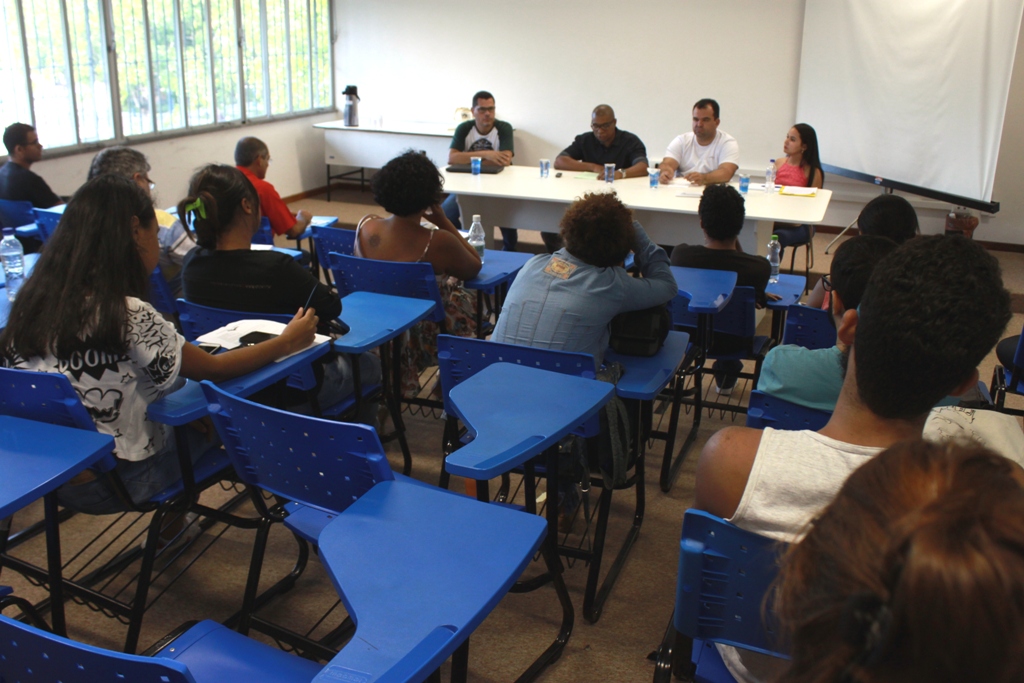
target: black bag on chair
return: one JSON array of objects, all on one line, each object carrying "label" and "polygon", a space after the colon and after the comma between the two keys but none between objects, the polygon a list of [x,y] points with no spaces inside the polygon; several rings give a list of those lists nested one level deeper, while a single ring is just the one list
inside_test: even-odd
[{"label": "black bag on chair", "polygon": [[666,304],[650,308],[622,313],[613,318],[610,325],[611,332],[609,344],[612,349],[621,354],[647,357],[655,355],[663,345],[668,333],[672,327],[672,318]]}]

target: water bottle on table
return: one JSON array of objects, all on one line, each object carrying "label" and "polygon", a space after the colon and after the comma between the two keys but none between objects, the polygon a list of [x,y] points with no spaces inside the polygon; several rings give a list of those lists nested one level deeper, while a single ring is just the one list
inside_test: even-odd
[{"label": "water bottle on table", "polygon": [[781,252],[782,248],[777,235],[772,235],[768,247],[767,258],[771,267],[771,272],[769,280],[769,284],[777,283],[779,279],[779,270],[781,258]]},{"label": "water bottle on table", "polygon": [[15,231],[13,227],[3,228],[3,238],[0,242],[0,256],[6,280],[6,287],[8,299],[13,302],[24,278],[24,253],[22,245],[15,236]]},{"label": "water bottle on table", "polygon": [[765,193],[774,193],[775,189],[776,168],[775,159],[771,159],[768,166],[767,166],[765,178],[764,189]]},{"label": "water bottle on table", "polygon": [[467,240],[471,246],[475,249],[480,257],[482,263],[484,260],[485,238],[480,215],[473,215],[472,222]]}]

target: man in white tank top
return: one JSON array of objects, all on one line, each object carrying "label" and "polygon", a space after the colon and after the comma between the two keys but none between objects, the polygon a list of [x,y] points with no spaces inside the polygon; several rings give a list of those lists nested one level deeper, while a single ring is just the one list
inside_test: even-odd
[{"label": "man in white tank top", "polygon": [[[872,275],[858,310],[846,310],[837,331],[840,341],[851,347],[846,375],[832,419],[818,432],[729,427],[715,434],[704,447],[697,468],[695,507],[713,513],[751,531],[788,543],[799,540],[816,514],[833,498],[850,473],[880,451],[901,440],[920,439],[930,410],[944,395],[960,395],[978,383],[977,365],[996,344],[1010,318],[1009,296],[1002,283],[998,262],[977,243],[960,237],[930,236],[913,239],[881,260]],[[739,682],[771,680],[784,662],[755,653],[718,646],[724,662]]]}]

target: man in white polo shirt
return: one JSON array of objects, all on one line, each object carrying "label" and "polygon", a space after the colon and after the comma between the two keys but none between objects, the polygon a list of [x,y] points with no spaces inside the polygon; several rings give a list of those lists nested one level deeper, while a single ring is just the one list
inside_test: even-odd
[{"label": "man in white polo shirt", "polygon": [[739,149],[737,141],[729,134],[719,130],[719,105],[715,100],[706,98],[698,101],[693,108],[692,131],[678,136],[670,143],[660,167],[660,183],[668,183],[678,174],[695,184],[704,185],[728,182],[738,169]]}]

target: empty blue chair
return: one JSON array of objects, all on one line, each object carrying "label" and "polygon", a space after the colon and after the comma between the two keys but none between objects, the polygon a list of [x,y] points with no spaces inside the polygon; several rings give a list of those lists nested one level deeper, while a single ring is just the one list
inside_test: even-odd
[{"label": "empty blue chair", "polygon": [[825,310],[795,303],[788,308],[782,343],[798,345],[810,349],[830,348],[836,344],[837,335],[831,314]]},{"label": "empty blue chair", "polygon": [[[349,229],[312,225],[311,230],[316,255],[328,255],[333,252],[349,256],[354,255],[355,231]],[[333,279],[328,266],[325,270],[325,275],[333,286]]]},{"label": "empty blue chair", "polygon": [[[772,610],[769,592],[778,570],[778,559],[784,544],[739,528],[707,512],[691,509],[684,514],[677,581],[675,610],[658,655],[655,682],[668,682],[671,669],[680,667],[679,659],[690,655],[696,670],[693,680],[703,683],[733,683],[733,679],[724,665],[714,643],[719,643],[778,657],[786,657],[787,647],[781,638]],[[692,652],[687,646],[686,639],[677,638],[679,634],[693,639]]]},{"label": "empty blue chair", "polygon": [[[261,624],[252,614],[269,525],[280,520],[296,534],[315,543],[355,626],[355,636],[323,670],[329,680],[390,681],[422,681],[460,647],[515,582],[546,538],[547,524],[540,518],[503,507],[484,504],[393,473],[375,431],[369,427],[290,414],[227,394],[211,383],[202,382],[211,415],[240,478],[254,490],[264,490],[290,502],[269,508],[260,493],[252,497],[263,519],[259,529],[239,629]],[[567,600],[557,558],[546,543],[543,553],[561,594]]]},{"label": "empty blue chair", "polygon": [[252,244],[274,245],[274,237],[269,220],[268,218],[262,216],[259,229],[252,239]]},{"label": "empty blue chair", "polygon": [[357,257],[332,251],[329,255],[329,264],[339,295],[343,297],[354,292],[363,291],[435,301],[436,306],[430,319],[444,326],[445,308],[433,268],[429,263],[413,263],[384,261]]},{"label": "empty blue chair", "polygon": [[63,212],[46,209],[33,209],[33,218],[39,232],[39,238],[44,242],[48,241],[58,226],[62,217]]},{"label": "empty blue chair", "polygon": [[19,201],[0,199],[0,227],[12,227],[16,228],[24,226],[35,224],[35,216],[33,212],[33,204],[29,201]]},{"label": "empty blue chair", "polygon": [[824,427],[831,417],[831,413],[798,405],[785,400],[774,397],[758,390],[753,390],[750,394],[746,423],[747,427],[762,429],[766,427],[783,430],[801,430],[806,429],[816,431]]},{"label": "empty blue chair", "polygon": [[219,624],[205,620],[161,641],[162,647],[150,657],[120,653],[76,642],[0,614],[0,659],[4,681],[60,681],[64,683],[88,683],[123,681],[135,683],[221,683],[234,680],[273,681],[280,683],[305,683],[312,680],[323,668],[319,664],[250,639]]}]

